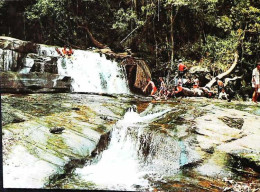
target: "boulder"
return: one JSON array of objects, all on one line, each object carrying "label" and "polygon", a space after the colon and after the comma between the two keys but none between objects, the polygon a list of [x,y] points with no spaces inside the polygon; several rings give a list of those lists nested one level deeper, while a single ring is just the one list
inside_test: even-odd
[{"label": "boulder", "polygon": [[260,124],[260,120],[259,116],[240,111],[233,109],[227,109],[221,108],[211,105],[209,105],[204,109],[212,112],[207,114],[196,119],[196,126],[197,138],[199,145],[201,149],[207,152],[212,151],[218,151],[218,153],[226,153],[233,157],[242,161],[248,162],[248,166],[254,169],[259,171],[260,165],[260,155],[259,153],[260,149],[259,130]]},{"label": "boulder", "polygon": [[1,89],[1,93],[11,93],[30,92],[28,93],[35,92],[68,92],[70,91],[71,79],[70,77],[62,77],[58,75],[47,73],[36,73],[22,74],[15,72],[3,72],[0,74],[1,82],[0,81]]},{"label": "boulder", "polygon": [[37,53],[37,46],[36,44],[29,41],[24,41],[17,39],[9,37],[4,36],[0,36],[0,49],[6,50],[10,50],[22,53]]},{"label": "boulder", "polygon": [[141,93],[143,88],[147,85],[147,78],[151,78],[151,73],[149,68],[147,64],[144,60],[138,59],[132,58],[134,57],[130,57],[125,59],[121,62],[126,68],[127,75],[128,79],[130,90],[136,93]]},{"label": "boulder", "polygon": [[58,74],[57,61],[57,57],[39,57],[39,58],[34,60],[34,63],[31,69],[31,72],[46,72],[54,74]]}]

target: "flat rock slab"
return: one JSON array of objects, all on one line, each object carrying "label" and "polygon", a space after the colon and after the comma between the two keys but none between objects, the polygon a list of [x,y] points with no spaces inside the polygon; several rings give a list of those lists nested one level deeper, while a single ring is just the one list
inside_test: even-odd
[{"label": "flat rock slab", "polygon": [[203,116],[198,118],[195,120],[197,128],[196,130],[198,134],[197,139],[201,148],[206,151],[215,150],[233,155],[242,159],[244,158],[252,162],[256,163],[257,166],[260,166],[260,126],[260,117],[256,115],[245,112],[232,109],[226,109],[211,105],[208,105],[205,109],[211,112]]},{"label": "flat rock slab", "polygon": [[[7,118],[15,114],[24,120],[14,122],[13,119],[9,120],[3,119],[6,123],[3,127],[3,166],[4,188],[42,188],[47,185],[51,176],[64,173],[64,166],[74,159],[81,159],[88,158],[95,149],[100,139],[101,135],[106,133],[111,130],[114,124],[123,114],[125,109],[131,105],[127,104],[119,104],[117,99],[102,96],[57,94],[55,95],[39,95],[35,94],[31,95],[13,96],[15,95],[5,95],[1,97],[4,112],[10,115],[2,117]],[[65,129],[59,134],[53,134],[49,130],[58,127],[62,127]],[[48,110],[47,106],[56,106],[56,110]],[[30,102],[30,108],[26,108],[25,100]],[[104,102],[100,102],[102,99],[106,101],[104,106]],[[107,118],[100,118],[106,116]]]},{"label": "flat rock slab", "polygon": [[35,53],[37,52],[37,45],[29,41],[23,41],[15,38],[3,36],[0,36],[0,48],[3,49],[7,49],[19,52],[26,53],[30,53],[28,52]]}]

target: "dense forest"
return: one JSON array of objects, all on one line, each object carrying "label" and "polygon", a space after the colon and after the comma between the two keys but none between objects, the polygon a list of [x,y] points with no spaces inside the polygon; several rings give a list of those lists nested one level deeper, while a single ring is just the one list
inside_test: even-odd
[{"label": "dense forest", "polygon": [[99,43],[101,47],[108,47],[117,52],[131,49],[132,55],[144,58],[152,70],[154,76],[166,76],[167,71],[174,72],[178,59],[182,59],[191,66],[200,66],[209,69],[213,76],[217,75],[227,70],[233,64],[235,52],[239,55],[236,75],[244,75],[244,84],[250,84],[252,70],[259,59],[260,51],[260,0],[141,0],[115,0],[111,1],[105,0],[96,1],[92,0],[28,0],[26,1],[0,1],[0,35],[9,36],[38,43],[61,46],[66,44],[75,48],[84,49],[94,47],[93,40]]}]

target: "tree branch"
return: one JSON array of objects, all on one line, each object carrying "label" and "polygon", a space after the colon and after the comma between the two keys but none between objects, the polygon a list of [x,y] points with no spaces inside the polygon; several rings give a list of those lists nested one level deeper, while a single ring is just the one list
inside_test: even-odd
[{"label": "tree branch", "polygon": [[98,41],[94,38],[92,34],[89,30],[86,24],[84,25],[79,25],[78,23],[78,27],[81,28],[85,29],[85,30],[87,33],[90,39],[95,46],[102,49],[106,48],[107,46]]},{"label": "tree branch", "polygon": [[[234,59],[233,63],[229,69],[225,72],[217,76],[220,80],[221,79],[226,76],[230,74],[234,69],[237,65],[238,61],[238,57],[239,57],[237,52],[236,51],[234,55]],[[216,78],[213,78],[205,87],[211,88],[214,83],[216,82]]]}]

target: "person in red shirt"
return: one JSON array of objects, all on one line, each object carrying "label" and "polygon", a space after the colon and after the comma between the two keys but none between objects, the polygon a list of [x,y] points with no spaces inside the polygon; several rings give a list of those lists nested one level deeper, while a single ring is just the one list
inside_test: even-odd
[{"label": "person in red shirt", "polygon": [[183,76],[187,71],[187,67],[182,63],[182,59],[179,60],[178,69],[178,74],[180,78],[183,78]]},{"label": "person in red shirt", "polygon": [[63,49],[61,51],[56,47],[55,49],[59,55],[65,57],[66,55],[70,57],[70,56],[74,54],[74,52],[70,46],[68,51],[66,45],[64,45]]},{"label": "person in red shirt", "polygon": [[171,95],[175,96],[173,97],[178,96],[183,96],[183,90],[182,83],[179,79],[178,82],[178,84],[174,86],[174,90],[173,88]]},{"label": "person in red shirt", "polygon": [[74,53],[74,52],[70,46],[68,52],[67,50],[67,55],[70,56]]},{"label": "person in red shirt", "polygon": [[147,80],[148,84],[146,86],[143,90],[144,93],[150,84],[152,86],[152,90],[150,95],[153,96],[157,90],[157,89],[153,81],[152,82],[150,78],[147,78]]},{"label": "person in red shirt", "polygon": [[62,50],[62,52],[64,56],[67,55],[67,48],[65,44]]}]

